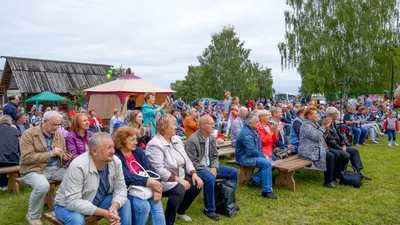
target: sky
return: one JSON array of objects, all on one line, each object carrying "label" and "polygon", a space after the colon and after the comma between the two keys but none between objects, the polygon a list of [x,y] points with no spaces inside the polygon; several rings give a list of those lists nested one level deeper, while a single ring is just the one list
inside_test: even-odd
[{"label": "sky", "polygon": [[[165,88],[170,88],[170,83],[184,78],[189,65],[198,65],[197,58],[211,42],[211,34],[220,32],[224,26],[234,26],[238,36],[245,43],[244,47],[252,49],[250,59],[272,69],[274,87],[277,93],[283,92],[296,93],[301,83],[301,78],[295,70],[281,70],[281,58],[276,44],[284,40],[285,26],[284,20],[285,0],[222,0],[216,1],[206,0],[198,1],[170,0],[166,1],[136,0],[116,0],[112,1],[94,0],[73,0],[65,1],[43,0],[13,0],[0,3],[0,55],[79,62],[105,64],[132,68],[133,72],[147,81]],[[4,68],[5,59],[0,59],[0,70]]]}]

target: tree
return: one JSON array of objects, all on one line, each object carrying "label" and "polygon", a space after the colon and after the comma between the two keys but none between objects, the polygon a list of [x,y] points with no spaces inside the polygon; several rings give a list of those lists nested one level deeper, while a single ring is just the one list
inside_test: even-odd
[{"label": "tree", "polygon": [[121,66],[117,68],[113,68],[112,71],[113,69],[113,76],[115,76],[117,78],[126,74],[126,70],[121,64]]},{"label": "tree", "polygon": [[[392,66],[399,62],[397,46],[399,42],[399,19],[398,0],[371,0],[367,1],[355,0],[333,0],[329,1],[315,0],[286,0],[286,4],[290,7],[292,11],[285,11],[285,19],[286,27],[285,42],[279,43],[278,47],[281,55],[282,69],[296,68],[302,77],[302,90],[311,93],[322,93],[326,95],[339,92],[340,88],[337,83],[344,83],[344,99],[350,93],[380,93],[390,82]],[[400,78],[397,72],[396,79]]]},{"label": "tree", "polygon": [[230,91],[233,95],[243,99],[268,96],[272,96],[272,80],[271,69],[262,67],[259,63],[252,63],[249,59],[251,49],[244,48],[244,42],[240,40],[232,26],[228,26],[223,28],[221,32],[211,35],[211,43],[203,52],[201,56],[198,56],[199,66],[189,66],[188,73],[184,80],[175,82],[171,84],[171,88],[177,92],[176,95],[186,100],[191,100],[201,97],[211,97],[223,100],[225,91]]},{"label": "tree", "polygon": [[126,70],[126,74],[132,74],[131,68],[129,66]]}]

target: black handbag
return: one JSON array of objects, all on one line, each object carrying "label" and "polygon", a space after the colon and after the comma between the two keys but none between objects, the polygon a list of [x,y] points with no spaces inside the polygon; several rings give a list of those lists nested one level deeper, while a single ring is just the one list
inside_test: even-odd
[{"label": "black handbag", "polygon": [[[362,182],[361,175],[355,168],[356,167],[346,165],[344,169],[341,173],[340,178],[340,184],[344,185],[348,185],[358,188],[362,186]],[[347,170],[347,167],[349,167],[353,168],[353,172]]]},{"label": "black handbag", "polygon": [[236,185],[235,181],[231,180],[224,180],[217,182],[217,183],[215,187],[215,199],[216,213],[224,215],[230,217],[235,217],[236,215],[236,199],[235,197]]}]

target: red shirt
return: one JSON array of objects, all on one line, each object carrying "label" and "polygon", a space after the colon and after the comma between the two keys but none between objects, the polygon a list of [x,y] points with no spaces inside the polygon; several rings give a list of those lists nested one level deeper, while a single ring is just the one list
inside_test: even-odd
[{"label": "red shirt", "polygon": [[135,174],[139,173],[141,169],[140,167],[137,163],[133,162],[137,160],[136,159],[133,154],[130,157],[124,156],[125,159],[131,174]]},{"label": "red shirt", "polygon": [[262,150],[263,154],[269,156],[267,157],[271,157],[272,155],[273,146],[276,141],[280,139],[279,138],[276,134],[272,132],[272,126],[269,124],[268,124],[271,134],[267,132],[267,131],[261,123],[260,122],[258,129],[258,133],[260,137],[262,145]]}]

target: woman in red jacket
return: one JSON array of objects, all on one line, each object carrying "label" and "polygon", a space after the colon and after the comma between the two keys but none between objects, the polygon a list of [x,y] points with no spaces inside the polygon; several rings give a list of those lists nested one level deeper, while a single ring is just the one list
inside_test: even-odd
[{"label": "woman in red jacket", "polygon": [[96,117],[95,109],[94,111],[93,109],[89,111],[90,119],[90,129],[91,131],[96,133],[97,132],[101,132],[101,130],[103,127],[103,122],[101,118],[97,116]]},{"label": "woman in red jacket", "polygon": [[[273,155],[273,148],[274,144],[279,138],[278,134],[279,132],[279,125],[275,124],[277,125],[272,126],[270,123],[271,113],[267,110],[259,110],[257,111],[260,122],[258,129],[258,133],[260,137],[262,145],[262,150],[263,154],[267,156],[267,159],[274,161],[278,159]],[[280,129],[284,128],[280,125]]]}]

